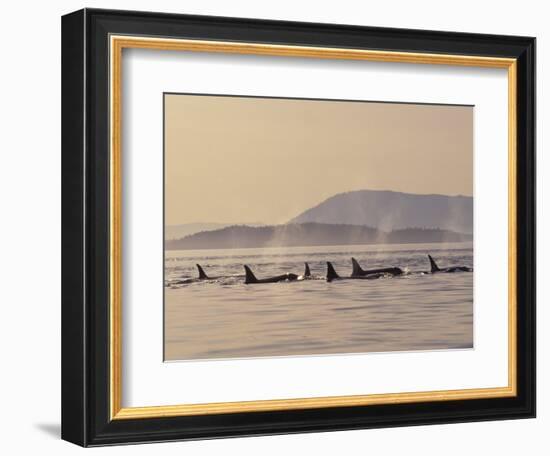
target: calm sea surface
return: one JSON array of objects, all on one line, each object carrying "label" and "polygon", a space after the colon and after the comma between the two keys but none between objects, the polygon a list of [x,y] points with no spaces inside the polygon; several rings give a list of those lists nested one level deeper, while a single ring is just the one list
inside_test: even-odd
[{"label": "calm sea surface", "polygon": [[[473,272],[427,274],[429,263],[426,253],[431,253],[441,267],[456,265],[473,266],[473,243],[447,244],[371,245],[251,249],[167,251],[165,257],[165,360],[176,360],[253,357],[469,348],[473,347]],[[326,283],[326,260],[331,261],[340,276],[350,276],[352,255],[358,260],[364,269],[381,267],[398,266],[407,271],[403,276],[382,278],[374,280],[347,280]],[[243,264],[250,265],[258,279],[290,272],[303,275],[305,260],[309,263],[314,280],[245,285]],[[208,275],[220,278],[197,282],[196,263],[201,264]]]}]

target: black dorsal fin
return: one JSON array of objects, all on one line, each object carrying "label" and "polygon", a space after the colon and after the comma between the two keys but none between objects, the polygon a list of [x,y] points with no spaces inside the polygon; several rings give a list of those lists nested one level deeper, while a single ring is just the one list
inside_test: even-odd
[{"label": "black dorsal fin", "polygon": [[326,280],[329,282],[335,279],[336,279],[340,278],[338,274],[336,272],[331,262],[327,262],[327,273]]},{"label": "black dorsal fin", "polygon": [[252,283],[256,283],[257,281],[257,279],[251,270],[247,265],[244,265],[245,273],[245,284]]},{"label": "black dorsal fin", "polygon": [[311,274],[309,266],[307,262],[305,262],[305,268],[304,277],[311,277]]},{"label": "black dorsal fin", "polygon": [[199,275],[199,279],[204,280],[209,278],[206,274],[202,268],[199,264],[196,264],[197,270],[198,268]]},{"label": "black dorsal fin", "polygon": [[351,259],[352,263],[352,276],[356,276],[363,275],[364,272],[360,265],[355,258],[352,257]]},{"label": "black dorsal fin", "polygon": [[431,267],[431,272],[435,272],[440,271],[440,269],[437,265],[435,261],[432,257],[432,256],[428,254],[429,259]]}]

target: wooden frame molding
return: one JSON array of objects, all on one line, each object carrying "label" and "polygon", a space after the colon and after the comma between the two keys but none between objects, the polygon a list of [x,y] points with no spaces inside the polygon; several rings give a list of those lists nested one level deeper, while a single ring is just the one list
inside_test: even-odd
[{"label": "wooden frame molding", "polygon": [[[254,412],[388,404],[492,398],[514,397],[517,393],[517,193],[517,59],[513,58],[407,52],[400,52],[324,47],[264,44],[237,42],[158,38],[141,36],[111,35],[109,45],[110,61],[110,278],[110,415],[112,420],[118,420]],[[122,107],[122,50],[131,48],[165,51],[184,51],[281,56],[304,58],[338,59],[442,65],[499,68],[508,69],[508,152],[509,184],[508,207],[509,211],[508,228],[508,383],[506,387],[383,394],[217,403],[123,408],[121,403],[122,391],[121,333],[122,323],[122,257],[121,253],[122,213],[121,202],[122,180],[121,145]]]}]

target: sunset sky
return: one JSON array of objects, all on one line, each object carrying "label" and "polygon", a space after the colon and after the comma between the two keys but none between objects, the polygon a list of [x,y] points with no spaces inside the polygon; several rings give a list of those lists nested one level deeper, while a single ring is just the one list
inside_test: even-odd
[{"label": "sunset sky", "polygon": [[434,193],[471,196],[473,192],[473,107],[361,102],[352,102],[184,95],[165,95],[165,211],[167,225],[202,222],[237,223],[283,223],[311,207],[338,193],[360,189],[389,190],[423,194]]}]

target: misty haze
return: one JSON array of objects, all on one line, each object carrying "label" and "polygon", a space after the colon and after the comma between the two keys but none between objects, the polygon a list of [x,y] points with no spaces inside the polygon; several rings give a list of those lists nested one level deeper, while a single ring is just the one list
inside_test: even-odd
[{"label": "misty haze", "polygon": [[272,226],[257,224],[218,224],[198,223],[166,227],[166,249],[171,250],[257,247],[271,247],[325,245],[405,243],[454,242],[471,241],[473,228],[473,198],[461,196],[429,195],[418,195],[385,191],[373,191],[363,190],[338,194],[312,208],[306,210],[285,224]]}]

